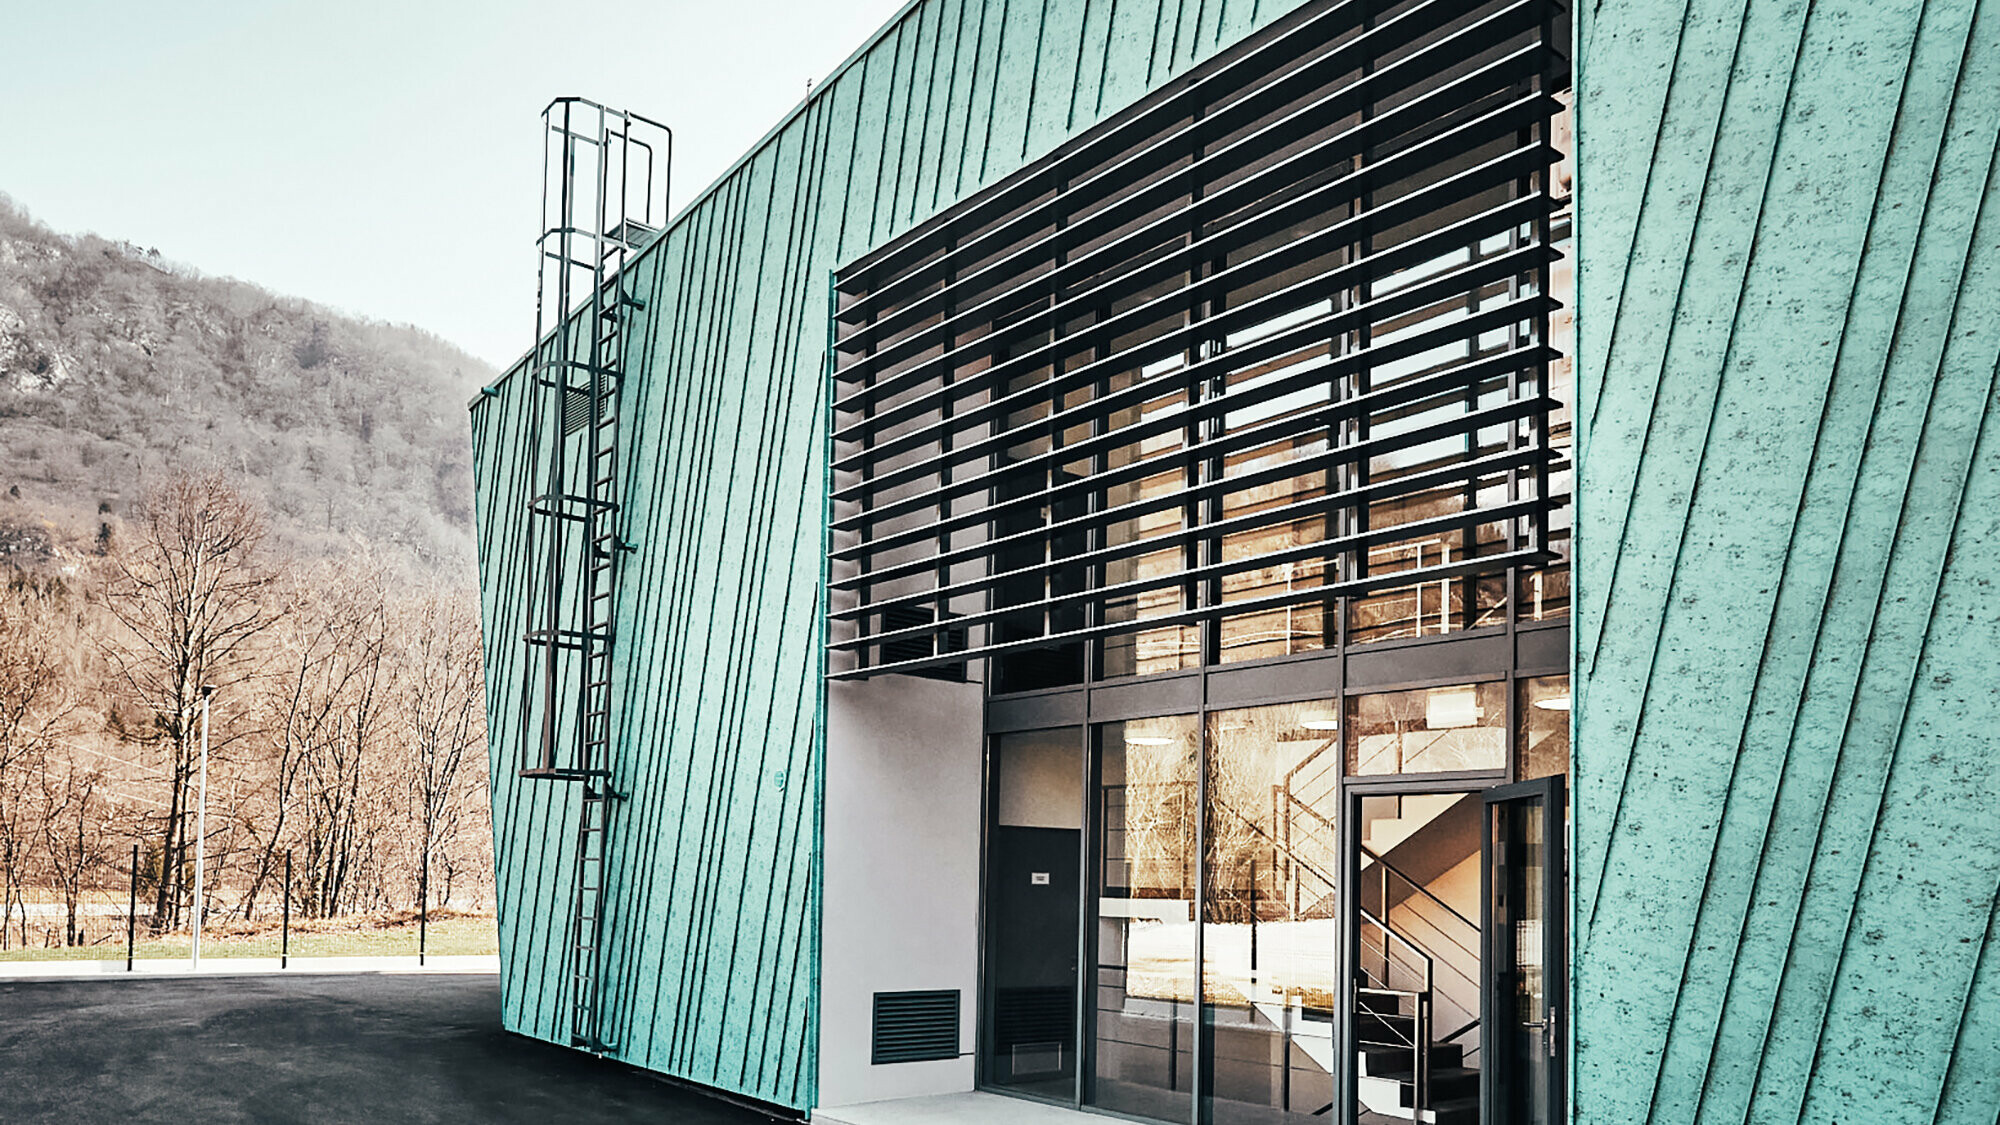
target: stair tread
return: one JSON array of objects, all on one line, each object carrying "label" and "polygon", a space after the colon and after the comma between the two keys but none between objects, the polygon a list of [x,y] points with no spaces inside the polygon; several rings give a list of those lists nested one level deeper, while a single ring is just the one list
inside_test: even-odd
[{"label": "stair tread", "polygon": [[[1433,1082],[1472,1077],[1476,1078],[1480,1074],[1479,1069],[1461,1066],[1442,1066],[1434,1065],[1429,1069]],[[1392,1079],[1406,1082],[1410,1081],[1412,1069],[1406,1062],[1401,1065],[1389,1065],[1378,1069],[1371,1060],[1367,1076]]]}]

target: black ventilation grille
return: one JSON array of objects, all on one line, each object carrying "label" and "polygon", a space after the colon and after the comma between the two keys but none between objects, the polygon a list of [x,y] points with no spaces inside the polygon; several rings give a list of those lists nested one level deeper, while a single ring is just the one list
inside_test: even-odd
[{"label": "black ventilation grille", "polygon": [[563,391],[563,434],[567,436],[581,431],[589,425],[591,408],[591,396],[587,388],[567,387]]},{"label": "black ventilation grille", "polygon": [[1068,1048],[1074,1040],[1075,998],[1073,987],[1011,988],[996,989],[994,999],[994,1037],[996,1050],[1010,1052],[1023,1045],[1050,1044]]},{"label": "black ventilation grille", "polygon": [[875,1065],[958,1058],[959,1052],[960,996],[959,990],[935,990],[874,993],[871,1063]]}]

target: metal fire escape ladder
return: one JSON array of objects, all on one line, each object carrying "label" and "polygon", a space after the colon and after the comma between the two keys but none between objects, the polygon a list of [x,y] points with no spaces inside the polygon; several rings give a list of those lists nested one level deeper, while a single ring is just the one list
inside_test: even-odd
[{"label": "metal fire escape ladder", "polygon": [[633,314],[645,308],[624,274],[629,260],[665,223],[671,132],[648,119],[577,98],[559,98],[543,111],[545,154],[536,326],[528,463],[543,465],[544,487],[528,502],[526,567],[528,621],[521,704],[521,777],[580,783],[565,967],[572,1045],[600,1053],[612,1049],[601,1036],[601,938],[610,803],[619,798],[612,773],[614,632],[618,561],[632,547],[622,538],[618,426]]}]

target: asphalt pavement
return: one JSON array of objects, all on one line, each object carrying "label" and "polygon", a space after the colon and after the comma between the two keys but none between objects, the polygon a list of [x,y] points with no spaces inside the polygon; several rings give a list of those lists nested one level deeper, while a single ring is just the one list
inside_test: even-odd
[{"label": "asphalt pavement", "polygon": [[764,1125],[770,1118],[659,1080],[632,1068],[508,1033],[500,1028],[498,979],[488,975],[352,974],[75,981],[0,980],[0,1120],[9,1123],[330,1123],[421,1123],[447,1125],[646,1122],[661,1125]]}]

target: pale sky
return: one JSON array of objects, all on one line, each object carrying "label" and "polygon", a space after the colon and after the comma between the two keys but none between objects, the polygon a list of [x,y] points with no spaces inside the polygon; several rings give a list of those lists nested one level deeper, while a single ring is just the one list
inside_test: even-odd
[{"label": "pale sky", "polygon": [[179,0],[0,0],[8,56],[0,71],[0,191],[55,230],[129,240],[214,275],[229,275],[356,314],[422,326],[500,367],[525,352],[533,335],[534,251],[541,172],[540,110],[555,95],[578,95],[645,114],[675,129],[674,210],[693,198],[897,11],[905,0],[675,0],[525,3],[520,0]]}]

